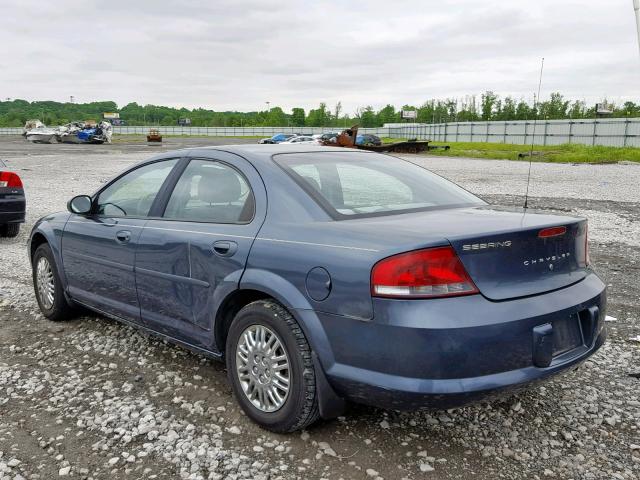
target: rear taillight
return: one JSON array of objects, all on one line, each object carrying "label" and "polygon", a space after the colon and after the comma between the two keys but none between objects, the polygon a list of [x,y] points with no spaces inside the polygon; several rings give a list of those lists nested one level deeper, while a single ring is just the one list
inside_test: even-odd
[{"label": "rear taillight", "polygon": [[382,260],[373,267],[371,278],[372,295],[379,297],[402,298],[427,298],[466,295],[478,293],[477,289],[452,247],[438,247],[399,254]]},{"label": "rear taillight", "polygon": [[5,187],[22,188],[23,186],[22,182],[20,178],[16,173],[3,171],[5,172],[0,172],[0,187]]}]

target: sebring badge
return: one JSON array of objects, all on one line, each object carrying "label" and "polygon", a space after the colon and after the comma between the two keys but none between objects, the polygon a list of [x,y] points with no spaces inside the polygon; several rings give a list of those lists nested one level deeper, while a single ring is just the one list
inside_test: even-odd
[{"label": "sebring badge", "polygon": [[500,242],[490,242],[484,243],[466,244],[462,245],[463,252],[464,251],[481,250],[501,248],[506,248],[511,247],[513,241],[507,240]]}]

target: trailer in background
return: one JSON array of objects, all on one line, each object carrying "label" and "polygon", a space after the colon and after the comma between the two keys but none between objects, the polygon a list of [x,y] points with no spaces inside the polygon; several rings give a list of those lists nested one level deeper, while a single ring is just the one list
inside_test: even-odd
[{"label": "trailer in background", "polygon": [[356,140],[358,135],[358,125],[355,125],[350,128],[344,130],[337,136],[322,142],[323,145],[359,149],[377,152],[410,153],[415,154],[430,150],[439,149],[449,150],[449,145],[439,146],[435,146],[429,145],[430,141],[419,141],[416,139],[411,139],[404,141],[386,144],[377,145],[371,144],[358,144]]}]

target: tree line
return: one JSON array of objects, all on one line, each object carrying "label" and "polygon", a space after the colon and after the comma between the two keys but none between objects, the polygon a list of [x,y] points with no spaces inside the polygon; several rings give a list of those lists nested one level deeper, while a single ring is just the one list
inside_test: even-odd
[{"label": "tree line", "polygon": [[[416,110],[416,122],[429,123],[506,120],[555,119],[570,119],[592,118],[596,116],[595,105],[587,105],[583,100],[569,100],[557,92],[551,94],[549,98],[536,102],[507,96],[503,98],[490,90],[479,96],[468,96],[462,99],[431,99],[419,106],[405,105],[399,108],[389,104],[379,110],[369,106],[362,107],[351,113],[345,112],[340,102],[331,108],[324,103],[308,111],[300,107],[293,108],[289,114],[278,106],[261,111],[246,112],[230,111],[221,112],[202,108],[190,109],[151,105],[143,105],[133,102],[119,108],[115,102],[107,101],[84,103],[14,100],[0,101],[0,127],[20,127],[29,119],[39,119],[47,125],[58,125],[80,120],[100,120],[104,112],[119,112],[121,119],[128,125],[177,125],[180,119],[189,118],[192,126],[239,127],[263,126],[320,127],[345,127],[357,123],[363,127],[379,127],[386,123],[398,123],[403,121],[401,114],[402,110]],[[619,105],[612,105],[612,117],[640,117],[640,104],[629,101]]]}]

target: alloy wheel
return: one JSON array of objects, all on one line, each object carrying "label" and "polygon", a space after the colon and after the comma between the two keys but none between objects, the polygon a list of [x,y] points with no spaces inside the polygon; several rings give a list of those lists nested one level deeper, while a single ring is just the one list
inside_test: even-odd
[{"label": "alloy wheel", "polygon": [[44,257],[40,257],[37,262],[36,273],[38,295],[42,306],[46,309],[51,309],[54,303],[55,284],[53,271],[50,263],[48,259]]},{"label": "alloy wheel", "polygon": [[291,377],[290,364],[288,355],[279,337],[271,330],[263,325],[254,324],[246,328],[239,338],[236,349],[236,358],[237,374],[242,389],[247,399],[258,409],[264,412],[275,412],[283,406],[289,394]]}]

